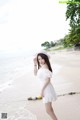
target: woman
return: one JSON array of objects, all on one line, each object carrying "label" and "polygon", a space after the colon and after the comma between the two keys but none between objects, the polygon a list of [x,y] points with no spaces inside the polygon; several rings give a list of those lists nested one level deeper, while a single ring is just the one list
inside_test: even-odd
[{"label": "woman", "polygon": [[57,118],[54,112],[52,105],[52,101],[55,101],[57,98],[54,88],[51,83],[52,71],[51,65],[50,64],[48,55],[44,53],[38,53],[36,58],[34,58],[34,74],[37,75],[37,76],[39,79],[41,83],[41,94],[43,101],[44,105],[45,103],[46,112],[51,116],[52,120],[57,120]]}]

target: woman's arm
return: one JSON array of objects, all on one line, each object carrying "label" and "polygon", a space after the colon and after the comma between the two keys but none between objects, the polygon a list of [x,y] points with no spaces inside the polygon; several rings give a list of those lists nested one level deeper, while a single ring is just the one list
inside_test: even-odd
[{"label": "woman's arm", "polygon": [[34,75],[37,75],[37,58],[35,58],[33,59],[34,63]]},{"label": "woman's arm", "polygon": [[50,78],[48,78],[44,81],[46,81],[42,89],[43,91],[45,89],[50,82]]},{"label": "woman's arm", "polygon": [[37,65],[34,65],[34,75],[37,75]]},{"label": "woman's arm", "polygon": [[44,81],[46,81],[43,87],[41,92],[41,96],[44,97],[44,91],[47,86],[50,82],[50,78],[48,78]]}]

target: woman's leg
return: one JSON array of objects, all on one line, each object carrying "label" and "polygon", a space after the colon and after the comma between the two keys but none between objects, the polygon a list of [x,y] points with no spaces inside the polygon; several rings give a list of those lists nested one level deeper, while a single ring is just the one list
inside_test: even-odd
[{"label": "woman's leg", "polygon": [[52,107],[52,103],[50,101],[49,103],[45,103],[46,112],[51,116],[52,120],[57,120],[57,118]]}]

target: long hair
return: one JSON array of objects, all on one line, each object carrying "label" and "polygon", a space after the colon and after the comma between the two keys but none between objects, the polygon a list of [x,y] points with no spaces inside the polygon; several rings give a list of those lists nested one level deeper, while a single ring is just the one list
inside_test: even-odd
[{"label": "long hair", "polygon": [[49,70],[52,72],[51,64],[50,63],[49,59],[47,55],[43,53],[38,53],[37,56],[38,68],[39,69],[41,67],[38,60],[38,56],[41,56],[42,59],[44,59],[47,65]]}]

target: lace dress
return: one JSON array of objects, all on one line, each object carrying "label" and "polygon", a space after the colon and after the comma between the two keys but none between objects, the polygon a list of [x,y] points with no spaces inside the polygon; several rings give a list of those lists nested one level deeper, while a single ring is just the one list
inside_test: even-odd
[{"label": "lace dress", "polygon": [[[46,103],[54,101],[57,99],[57,96],[53,86],[51,83],[51,81],[44,90],[43,104],[44,103]],[[46,68],[42,67],[38,70],[37,76],[40,81],[41,85],[41,90],[42,88],[43,87],[45,83],[47,78],[51,78],[52,76],[52,72]]]}]

